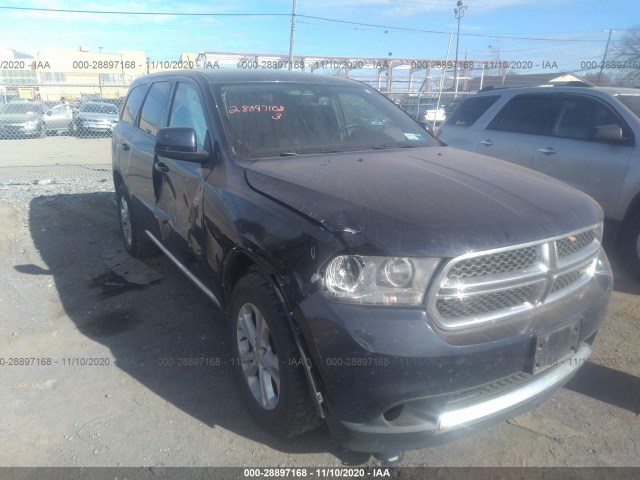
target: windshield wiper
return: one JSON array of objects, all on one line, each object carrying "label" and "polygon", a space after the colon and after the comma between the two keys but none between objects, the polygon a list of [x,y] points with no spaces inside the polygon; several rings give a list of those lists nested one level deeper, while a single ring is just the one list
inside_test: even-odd
[{"label": "windshield wiper", "polygon": [[377,150],[382,150],[392,148],[415,148],[419,145],[415,145],[403,143],[389,143],[391,144],[376,145],[372,146],[372,149]]}]

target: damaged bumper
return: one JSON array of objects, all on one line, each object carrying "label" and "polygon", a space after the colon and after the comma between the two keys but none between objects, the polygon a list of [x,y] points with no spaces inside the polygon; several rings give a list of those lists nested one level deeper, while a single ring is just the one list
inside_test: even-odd
[{"label": "damaged bumper", "polygon": [[602,273],[596,276],[582,289],[563,299],[508,319],[482,326],[454,331],[441,330],[424,308],[367,306],[332,301],[319,292],[311,295],[295,309],[294,315],[306,338],[324,399],[325,416],[333,438],[339,444],[353,451],[377,452],[413,449],[449,441],[476,428],[487,426],[531,409],[563,386],[588,359],[596,333],[604,318],[612,287],[612,276],[605,256],[601,260]]}]

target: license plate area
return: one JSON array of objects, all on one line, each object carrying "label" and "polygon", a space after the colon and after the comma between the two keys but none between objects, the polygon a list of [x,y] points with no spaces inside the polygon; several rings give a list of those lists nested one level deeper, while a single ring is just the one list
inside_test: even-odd
[{"label": "license plate area", "polygon": [[565,360],[569,356],[577,352],[579,343],[582,321],[581,319],[570,324],[557,329],[534,337],[533,351],[530,372],[534,374],[558,364]]}]

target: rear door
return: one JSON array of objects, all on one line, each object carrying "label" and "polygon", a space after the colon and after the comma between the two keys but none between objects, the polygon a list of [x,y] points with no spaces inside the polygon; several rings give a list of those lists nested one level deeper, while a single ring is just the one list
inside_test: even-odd
[{"label": "rear door", "polygon": [[[152,82],[148,89],[143,88],[139,91],[131,92],[123,113],[121,121],[116,129],[117,135],[114,135],[114,148],[119,150],[120,163],[131,199],[132,206],[138,219],[142,225],[156,233],[157,229],[153,217],[156,200],[153,185],[155,135],[158,129],[166,125],[166,113],[168,109],[173,82],[164,80]],[[134,102],[141,102],[138,113],[134,108]]]}]

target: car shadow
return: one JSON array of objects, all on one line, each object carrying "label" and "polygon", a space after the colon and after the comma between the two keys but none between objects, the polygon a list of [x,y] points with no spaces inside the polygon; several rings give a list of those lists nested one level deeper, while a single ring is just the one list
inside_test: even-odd
[{"label": "car shadow", "polygon": [[346,451],[332,444],[326,427],[322,427],[290,440],[279,439],[258,428],[249,415],[232,369],[227,329],[222,313],[162,255],[146,258],[145,263],[160,272],[166,278],[147,285],[131,284],[108,269],[101,257],[102,251],[122,247],[116,210],[115,193],[105,192],[37,197],[30,202],[29,227],[32,238],[46,266],[18,265],[14,267],[19,272],[30,275],[51,275],[66,313],[83,335],[109,348],[118,367],[160,397],[191,416],[211,427],[217,426],[285,453],[332,453],[346,465],[364,464],[370,456]]},{"label": "car shadow", "polygon": [[640,363],[640,359],[629,358],[619,360],[612,358],[592,358],[593,361],[587,362],[565,386],[569,390],[629,411],[640,416],[640,377],[635,376],[597,362],[620,363],[622,367],[626,362]]},{"label": "car shadow", "polygon": [[614,291],[636,295],[640,295],[640,274],[632,271],[624,257],[620,252],[619,243],[605,237],[604,247],[611,264],[614,277]]}]

